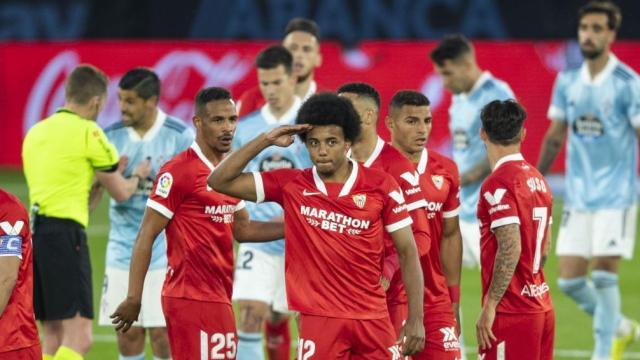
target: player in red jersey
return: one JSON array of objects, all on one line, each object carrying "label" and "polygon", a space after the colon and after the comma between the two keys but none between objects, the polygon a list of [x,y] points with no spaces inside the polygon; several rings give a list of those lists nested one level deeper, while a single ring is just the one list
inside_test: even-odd
[{"label": "player in red jersey", "polygon": [[[424,339],[421,284],[423,280],[405,201],[400,188],[391,176],[380,171],[363,167],[346,156],[351,143],[357,138],[360,128],[358,117],[350,101],[332,94],[325,93],[311,96],[298,112],[297,125],[279,127],[261,135],[232,154],[209,178],[209,184],[218,191],[247,200],[280,202],[285,209],[286,283],[289,308],[300,313],[298,359],[400,359],[402,353],[410,355],[423,349]],[[385,294],[380,282],[384,244],[382,231],[390,232],[397,250],[409,301],[409,315],[400,337],[404,341],[398,344],[387,312]],[[248,162],[269,145],[289,146],[297,132],[305,143],[314,166],[308,169],[285,169],[251,174],[242,172]]]},{"label": "player in red jersey", "polygon": [[[319,29],[316,23],[312,20],[301,18],[293,18],[287,25],[282,45],[290,51],[294,59],[293,68],[294,74],[297,78],[295,93],[300,99],[305,100],[318,91],[318,85],[314,79],[315,69],[321,65],[322,61],[322,57],[320,51],[320,38]],[[265,104],[265,100],[260,90],[259,86],[254,86],[242,94],[238,101],[238,113],[241,118],[253,112],[258,110]]]},{"label": "player in red jersey", "polygon": [[31,233],[29,225],[28,213],[18,198],[0,188],[0,359],[19,359],[38,360],[42,359],[42,355],[39,336],[33,313],[33,270]]},{"label": "player in red jersey", "polygon": [[[414,165],[396,149],[382,140],[377,133],[377,125],[380,106],[380,98],[378,93],[371,85],[364,83],[349,83],[341,86],[337,92],[340,96],[348,98],[353,104],[360,118],[361,134],[352,145],[349,156],[360,163],[365,167],[381,170],[389,174],[399,183],[407,203],[407,208],[413,220],[412,227],[420,258],[429,252],[430,238],[426,214],[424,210],[426,202],[419,183],[419,177],[415,175]],[[396,333],[398,333],[407,317],[408,312],[406,295],[402,286],[401,274],[397,271],[399,266],[398,259],[393,243],[388,233],[385,233],[385,259],[383,269],[383,285],[386,291],[388,311]]]},{"label": "player in red jersey", "polygon": [[425,280],[424,284],[426,345],[423,352],[413,356],[414,360],[422,359],[451,360],[461,358],[458,336],[459,332],[459,288],[462,259],[462,240],[458,221],[459,197],[459,184],[458,171],[454,162],[433,150],[425,148],[432,126],[432,118],[429,99],[421,93],[409,90],[404,90],[396,93],[391,100],[389,114],[386,119],[386,123],[390,130],[393,145],[412,161],[418,174],[427,203],[425,207],[431,234],[433,240],[428,255],[421,258],[421,262]]},{"label": "player in red jersey", "polygon": [[551,360],[553,355],[554,313],[549,291],[542,268],[550,247],[550,229],[552,205],[551,191],[543,176],[520,155],[520,145],[525,135],[523,124],[526,114],[523,108],[513,100],[499,101],[489,102],[481,111],[482,126],[480,135],[487,148],[488,158],[493,172],[482,183],[477,213],[481,228],[481,265],[483,296],[481,312],[476,325],[480,359]]},{"label": "player in red jersey", "polygon": [[162,230],[166,230],[167,242],[168,270],[162,293],[162,304],[167,324],[168,335],[173,359],[235,359],[237,346],[235,321],[231,303],[233,264],[233,241],[267,241],[284,237],[283,223],[270,223],[250,222],[243,201],[213,191],[206,183],[207,177],[230,149],[237,122],[236,109],[228,90],[213,87],[200,91],[196,98],[196,114],[193,120],[196,130],[196,140],[192,146],[166,163],[158,173],[136,241],[130,271],[128,295],[112,316],[116,329],[126,332],[138,317],[144,281],[150,260],[153,241]]}]

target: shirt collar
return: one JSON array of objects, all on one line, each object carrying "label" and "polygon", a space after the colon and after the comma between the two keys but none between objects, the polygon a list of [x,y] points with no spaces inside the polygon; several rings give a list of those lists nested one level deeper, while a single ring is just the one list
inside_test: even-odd
[{"label": "shirt collar", "polygon": [[[358,172],[358,163],[352,159],[348,159],[352,164],[352,169],[350,174],[347,180],[344,184],[338,196],[341,197],[349,194],[353,187],[357,178]],[[313,166],[312,171],[314,182],[318,190],[326,196],[328,196],[328,194],[325,183],[323,181],[320,177],[315,166]]]},{"label": "shirt collar", "polygon": [[127,127],[128,133],[131,140],[136,141],[149,141],[153,139],[159,132],[163,125],[166,120],[167,116],[161,109],[157,108],[157,112],[156,117],[153,124],[146,133],[142,137],[131,127]]},{"label": "shirt collar", "polygon": [[494,167],[493,171],[494,171],[499,168],[498,167],[507,162],[512,161],[523,161],[525,160],[521,153],[514,153],[516,154],[511,154],[504,156],[497,161]]},{"label": "shirt collar", "polygon": [[269,125],[281,124],[281,125],[294,123],[297,113],[302,103],[302,101],[299,97],[295,96],[294,101],[292,105],[279,119],[275,117],[271,111],[270,111],[268,103],[264,104],[260,111],[262,117]]},{"label": "shirt collar", "polygon": [[428,161],[428,151],[425,147],[422,152],[417,166],[417,170],[420,175],[424,174],[426,170]]},{"label": "shirt collar", "polygon": [[616,56],[610,51],[606,66],[592,79],[586,62],[585,60],[582,65],[580,69],[580,76],[582,81],[586,84],[596,86],[600,85],[612,74],[619,62]]},{"label": "shirt collar", "polygon": [[480,76],[476,81],[469,92],[465,92],[458,94],[459,97],[465,99],[471,96],[479,89],[489,80],[493,77],[491,73],[488,71],[483,71]]},{"label": "shirt collar", "polygon": [[317,83],[314,81],[316,80],[312,80],[310,84],[309,88],[306,93],[303,99],[301,100],[305,101],[317,92]]},{"label": "shirt collar", "polygon": [[194,141],[190,147],[197,155],[204,164],[212,171],[216,168],[215,167],[206,157],[199,146],[198,145],[196,141]]}]

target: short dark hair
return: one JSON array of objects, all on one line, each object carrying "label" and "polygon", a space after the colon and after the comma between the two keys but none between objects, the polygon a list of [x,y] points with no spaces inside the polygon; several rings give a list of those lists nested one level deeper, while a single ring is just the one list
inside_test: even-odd
[{"label": "short dark hair", "polygon": [[369,84],[362,82],[353,82],[351,83],[343,84],[337,91],[338,94],[347,93],[352,93],[357,95],[360,97],[368,98],[374,102],[378,110],[380,109],[380,96],[378,92],[374,87]]},{"label": "short dark hair", "polygon": [[290,74],[292,73],[293,58],[291,54],[284,46],[280,45],[273,45],[263,50],[257,55],[256,60],[256,67],[259,69],[267,69],[267,70],[276,68],[281,65],[283,65],[287,73]]},{"label": "short dark hair", "polygon": [[131,90],[136,92],[138,96],[146,100],[153,96],[160,97],[160,80],[156,73],[149,69],[145,68],[135,68],[126,72],[120,80],[118,86],[124,90]]},{"label": "short dark hair", "polygon": [[622,19],[622,15],[619,7],[612,2],[599,0],[601,1],[593,0],[595,1],[591,1],[579,9],[578,14],[578,20],[580,21],[585,15],[589,14],[598,13],[607,15],[608,20],[607,24],[610,30],[616,31],[620,28]]},{"label": "short dark hair", "polygon": [[195,100],[195,108],[196,114],[201,114],[203,110],[207,103],[214,101],[225,100],[232,100],[232,97],[230,91],[224,88],[218,87],[209,87],[201,90],[197,93]]},{"label": "short dark hair", "polygon": [[285,29],[285,36],[292,32],[296,31],[300,31],[305,32],[315,37],[319,42],[320,38],[320,33],[319,28],[316,22],[310,19],[302,18],[303,17],[298,17],[290,20],[287,25]]},{"label": "short dark hair", "polygon": [[415,106],[430,106],[430,101],[426,96],[420,92],[412,90],[400,90],[394,94],[391,100],[390,105],[390,109],[401,109],[404,105]]},{"label": "short dark hair", "polygon": [[107,92],[108,80],[105,74],[97,68],[88,64],[81,64],[72,71],[66,80],[65,85],[65,99],[72,102],[82,105],[87,104],[93,97],[106,95]]},{"label": "short dark hair", "polygon": [[[348,99],[326,92],[313,95],[305,101],[299,110],[296,120],[296,124],[309,124],[313,126],[322,126],[335,125],[341,127],[343,131],[345,139],[354,142],[358,137],[361,130],[359,117],[352,103]],[[300,133],[300,138],[306,142],[306,133]]]},{"label": "short dark hair", "polygon": [[521,141],[520,136],[524,121],[527,115],[525,109],[518,103],[514,100],[510,99],[505,101],[495,100],[489,103],[482,108],[480,115],[482,126],[488,137],[491,142],[505,146],[515,144]]},{"label": "short dark hair", "polygon": [[449,35],[445,35],[439,44],[431,51],[430,56],[431,60],[439,66],[443,66],[445,61],[449,60],[453,61],[458,59],[462,56],[471,53],[473,48],[469,40],[463,34],[451,34]]}]

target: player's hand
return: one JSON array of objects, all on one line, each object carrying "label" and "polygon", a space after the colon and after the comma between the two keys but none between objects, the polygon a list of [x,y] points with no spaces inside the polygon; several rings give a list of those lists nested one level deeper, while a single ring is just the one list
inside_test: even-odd
[{"label": "player's hand", "polygon": [[485,304],[482,309],[476,324],[476,331],[477,339],[480,349],[487,349],[491,348],[491,344],[497,340],[496,336],[493,334],[492,329],[496,314],[495,308]]},{"label": "player's hand", "polygon": [[298,125],[283,125],[275,128],[264,134],[269,144],[274,145],[281,147],[286,147],[290,145],[294,142],[294,135],[305,132],[311,129],[311,125],[305,124],[300,124]]},{"label": "player's hand", "polygon": [[386,278],[383,276],[381,276],[380,283],[383,288],[385,292],[389,289],[390,284],[390,280]]},{"label": "player's hand", "polygon": [[122,333],[126,333],[132,325],[133,322],[138,320],[138,316],[141,308],[141,302],[137,300],[127,297],[118,307],[114,313],[109,317],[114,320],[112,320],[112,324],[115,324],[115,331],[121,331]]},{"label": "player's hand", "polygon": [[133,170],[132,175],[139,176],[143,179],[147,178],[151,172],[151,163],[149,159],[145,159]]},{"label": "player's hand", "polygon": [[403,355],[408,356],[413,355],[422,351],[423,351],[425,344],[425,331],[422,319],[408,318],[401,330],[398,341],[402,349]]},{"label": "player's hand", "polygon": [[457,324],[456,329],[457,332],[456,333],[457,336],[460,336],[461,330],[460,311],[460,304],[458,303],[452,303],[452,307],[456,321]]}]

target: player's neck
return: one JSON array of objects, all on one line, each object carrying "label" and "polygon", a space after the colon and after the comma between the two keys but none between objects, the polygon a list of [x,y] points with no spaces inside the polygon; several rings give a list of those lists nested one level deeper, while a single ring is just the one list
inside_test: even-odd
[{"label": "player's neck", "polygon": [[223,159],[226,153],[221,153],[214,150],[208,146],[204,140],[199,137],[196,137],[196,143],[200,149],[203,155],[215,166],[220,163]]},{"label": "player's neck", "polygon": [[295,84],[295,94],[302,99],[306,99],[305,98],[313,81],[313,73],[312,73],[303,81]]},{"label": "player's neck", "polygon": [[91,118],[93,114],[89,106],[87,105],[82,105],[72,102],[65,102],[63,106],[63,108],[72,112],[84,119],[91,120],[95,121],[96,119]]},{"label": "player's neck", "polygon": [[610,57],[610,51],[604,51],[601,55],[596,58],[592,59],[587,59],[586,62],[589,72],[591,79],[595,78],[606,66]]},{"label": "player's neck", "polygon": [[363,162],[367,161],[374,151],[377,143],[378,138],[378,134],[374,130],[368,129],[362,129],[363,131],[358,141],[351,146],[351,158],[359,162]]},{"label": "player's neck", "polygon": [[482,75],[482,71],[476,64],[471,71],[470,78],[470,83],[469,83],[467,88],[464,93],[469,93],[474,87]]},{"label": "player's neck", "polygon": [[520,144],[517,144],[506,146],[487,144],[487,153],[490,164],[490,167],[492,170],[495,169],[496,163],[501,159],[506,156],[520,153]]},{"label": "player's neck", "polygon": [[399,143],[392,138],[392,143],[391,141],[392,146],[396,149],[412,162],[415,163],[419,162],[422,154],[422,151],[416,152],[411,152],[404,149],[399,145]]},{"label": "player's neck", "polygon": [[343,165],[339,167],[336,171],[331,174],[325,174],[319,173],[320,178],[326,183],[345,183],[350,175],[352,170],[352,163],[349,159],[345,158]]},{"label": "player's neck", "polygon": [[135,125],[133,127],[134,131],[141,137],[145,137],[144,136],[154,124],[156,120],[158,111],[156,107],[153,112],[152,112],[144,119]]},{"label": "player's neck", "polygon": [[291,97],[282,107],[276,108],[273,107],[269,105],[269,110],[273,115],[276,119],[280,120],[282,116],[288,112],[293,105],[295,101],[295,97]]}]

